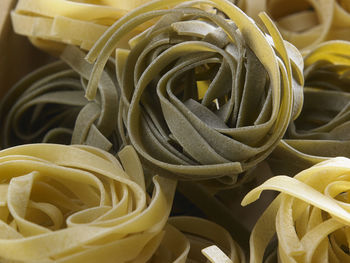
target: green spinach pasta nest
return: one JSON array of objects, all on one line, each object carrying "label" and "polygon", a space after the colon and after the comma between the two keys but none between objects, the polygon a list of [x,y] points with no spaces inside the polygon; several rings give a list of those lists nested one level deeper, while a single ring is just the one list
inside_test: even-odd
[{"label": "green spinach pasta nest", "polygon": [[95,146],[105,150],[117,151],[120,147],[120,138],[116,132],[120,92],[117,83],[114,71],[114,63],[111,59],[103,73],[99,83],[98,93],[94,101],[88,101],[85,97],[85,90],[92,66],[84,60],[85,53],[70,45],[61,55],[61,60],[50,63],[30,73],[12,87],[3,98],[0,105],[0,122],[2,126],[0,140],[2,148],[28,143],[39,142],[45,142],[69,144],[85,144]]},{"label": "green spinach pasta nest", "polygon": [[[304,104],[301,112],[298,118],[290,124],[286,137],[276,150],[272,157],[272,165],[288,173],[297,172],[330,157],[343,156],[350,157],[350,138],[349,134],[350,128],[350,115],[349,111],[350,99],[349,86],[350,88],[350,42],[338,40],[336,41],[329,41],[319,45],[314,49],[304,58],[305,72]],[[284,160],[294,160],[287,164]]]},{"label": "green spinach pasta nest", "polygon": [[108,58],[124,34],[148,20],[158,18],[157,22],[147,30],[129,41],[130,50],[116,49],[116,61],[118,81],[122,92],[121,110],[119,115],[125,127],[119,127],[121,134],[126,130],[124,138],[134,146],[146,164],[153,169],[182,180],[213,180],[220,185],[233,186],[237,181],[238,175],[248,170],[266,158],[282,138],[291,119],[299,113],[302,102],[303,64],[301,56],[294,46],[283,40],[274,25],[265,14],[260,15],[268,32],[263,32],[256,24],[237,7],[225,0],[205,1],[159,1],[151,2],[136,9],[116,22],[99,40],[88,54],[87,60],[95,63],[87,91],[87,97],[93,100],[96,89],[96,84]]}]

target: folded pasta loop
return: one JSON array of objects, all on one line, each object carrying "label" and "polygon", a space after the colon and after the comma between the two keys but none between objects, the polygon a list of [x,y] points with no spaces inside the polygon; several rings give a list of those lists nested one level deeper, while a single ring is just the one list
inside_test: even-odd
[{"label": "folded pasta loop", "polygon": [[[151,19],[160,17],[156,24],[141,34],[129,41],[130,51],[116,49],[116,60],[118,80],[122,91],[123,121],[131,143],[142,157],[145,164],[162,174],[186,180],[210,180],[219,187],[231,187],[236,184],[239,174],[248,170],[266,158],[281,139],[291,119],[297,116],[302,105],[303,65],[299,63],[302,59],[300,54],[291,44],[284,42],[276,28],[266,15],[264,21],[268,32],[262,32],[256,24],[237,7],[228,1],[222,0],[209,1],[157,0],[137,8],[116,22],[96,43],[87,56],[88,61],[95,62],[91,77],[87,87],[86,95],[90,100],[95,98],[97,84],[108,57],[113,53],[120,39],[129,31]],[[197,6],[202,3],[213,7],[210,13]],[[222,13],[226,14],[228,19],[223,18]],[[168,6],[177,6],[169,10]]]}]

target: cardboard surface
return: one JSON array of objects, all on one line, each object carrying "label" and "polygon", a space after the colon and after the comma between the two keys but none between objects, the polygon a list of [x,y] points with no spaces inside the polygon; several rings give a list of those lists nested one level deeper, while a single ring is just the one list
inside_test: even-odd
[{"label": "cardboard surface", "polygon": [[11,86],[15,83],[23,76],[42,65],[52,58],[34,47],[26,37],[15,34],[12,29],[10,11],[15,8],[17,0],[0,0],[0,97],[2,97]]}]

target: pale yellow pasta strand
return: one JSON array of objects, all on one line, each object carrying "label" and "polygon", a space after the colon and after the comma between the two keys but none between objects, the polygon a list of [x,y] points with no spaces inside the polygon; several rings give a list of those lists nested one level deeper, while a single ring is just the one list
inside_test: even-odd
[{"label": "pale yellow pasta strand", "polygon": [[[141,4],[140,1],[132,2],[118,1],[114,1],[114,5],[109,5],[113,3],[100,3],[96,1],[77,2],[73,1],[57,0],[50,1],[34,0],[25,1],[20,0],[11,15],[15,32],[19,34],[27,36],[34,39],[33,43],[39,47],[54,54],[61,52],[63,48],[59,46],[54,42],[60,42],[80,46],[82,49],[89,50],[100,36],[106,31],[107,27],[112,24],[118,19],[137,6]],[[130,38],[152,24],[148,23],[142,27],[131,32],[125,39]],[[127,39],[120,43],[120,47],[127,47]]]}]

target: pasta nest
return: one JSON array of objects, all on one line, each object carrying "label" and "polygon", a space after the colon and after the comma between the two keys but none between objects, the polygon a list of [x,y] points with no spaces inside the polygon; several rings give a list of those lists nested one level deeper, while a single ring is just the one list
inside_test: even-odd
[{"label": "pasta nest", "polygon": [[119,153],[120,162],[113,156],[97,148],[86,146],[70,146],[50,144],[29,144],[6,149],[0,152],[0,252],[0,262],[146,262],[154,254],[164,235],[163,230],[170,212],[176,185],[175,180],[157,177],[153,177],[154,189],[152,197],[148,196],[145,190],[144,179],[141,165],[135,151],[129,145]]},{"label": "pasta nest", "polygon": [[79,145],[69,146],[54,144],[27,144],[6,149],[0,152],[0,262],[16,262],[39,263],[62,262],[103,262],[136,262],[162,263],[167,262],[206,262],[207,258],[213,262],[246,263],[244,252],[224,228],[210,221],[201,218],[181,216],[168,218],[171,210],[176,186],[176,180],[153,176],[154,188],[152,196],[148,195],[145,189],[145,183],[141,164],[134,149],[130,146],[124,147],[118,154],[120,162],[112,155],[97,148]]},{"label": "pasta nest", "polygon": [[[125,141],[129,140],[141,156],[146,165],[162,174],[171,176],[184,180],[209,180],[211,185],[230,187],[236,183],[239,174],[248,170],[266,158],[282,138],[290,120],[298,115],[302,103],[303,65],[300,53],[290,44],[283,40],[273,24],[265,14],[261,16],[269,33],[262,32],[256,24],[238,8],[225,0],[205,1],[206,9],[193,1],[154,1],[131,12],[116,22],[99,40],[87,56],[88,61],[95,63],[87,91],[87,98],[94,98],[97,81],[107,59],[125,33],[150,19],[160,18],[155,25],[129,41],[130,49],[116,49],[116,61],[118,81],[122,91],[122,110],[120,114],[126,129]],[[170,10],[165,8],[179,4]],[[120,127],[122,133],[125,127]]]},{"label": "pasta nest", "polygon": [[350,262],[348,241],[350,220],[349,203],[349,182],[350,160],[343,157],[338,157],[320,163],[299,173],[292,178],[287,176],[277,176],[273,177],[247,194],[241,204],[246,205],[257,199],[263,190],[275,190],[281,192],[265,211],[256,224],[252,232],[250,240],[250,262],[263,262],[263,257],[268,244],[273,238],[274,234],[277,234],[277,247],[274,252],[267,257],[266,262],[276,262],[276,252],[281,263],[294,262],[302,263],[317,262]]},{"label": "pasta nest", "polygon": [[350,157],[349,144],[350,138],[349,134],[350,128],[350,115],[348,110],[350,101],[349,91],[350,79],[350,42],[346,41],[339,40],[335,41],[329,41],[321,44],[314,49],[304,58],[305,68],[304,72],[305,80],[303,108],[298,118],[291,123],[286,133],[285,138],[280,144],[272,155],[270,164],[280,173],[289,173],[298,172],[330,157],[335,157],[339,156]]},{"label": "pasta nest", "polygon": [[263,11],[273,18],[284,38],[292,43],[304,53],[306,53],[324,41],[340,39],[345,40],[350,40],[349,34],[350,18],[350,4],[348,0],[304,0],[291,2],[284,0],[277,0],[273,1],[267,0],[244,0],[239,2],[245,12],[258,21],[258,14]]},{"label": "pasta nest", "polygon": [[61,55],[61,61],[56,61],[42,67],[30,73],[13,86],[1,100],[0,109],[0,121],[3,128],[1,132],[1,146],[5,148],[19,144],[43,142],[69,144],[85,144],[98,147],[102,149],[117,152],[120,147],[121,140],[116,130],[120,93],[114,71],[114,63],[111,59],[102,75],[95,100],[89,102],[85,97],[85,88],[93,66],[84,60],[85,53],[74,47],[69,45]]}]

